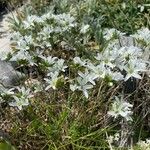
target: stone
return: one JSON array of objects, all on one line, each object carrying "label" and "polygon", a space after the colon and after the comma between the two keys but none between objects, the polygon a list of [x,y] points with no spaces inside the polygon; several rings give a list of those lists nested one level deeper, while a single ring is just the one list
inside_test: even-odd
[{"label": "stone", "polygon": [[119,39],[119,41],[122,47],[123,46],[130,46],[135,45],[134,40],[132,37],[128,36],[121,36]]},{"label": "stone", "polygon": [[24,74],[20,72],[15,70],[11,64],[11,63],[4,61],[0,60],[0,84],[7,88],[16,86],[20,84],[20,82],[25,76]]}]

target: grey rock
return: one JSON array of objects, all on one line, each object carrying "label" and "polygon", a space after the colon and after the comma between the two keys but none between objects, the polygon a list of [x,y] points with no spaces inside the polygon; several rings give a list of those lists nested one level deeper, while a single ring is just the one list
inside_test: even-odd
[{"label": "grey rock", "polygon": [[5,87],[12,87],[16,86],[20,84],[21,78],[22,80],[25,76],[24,74],[19,72],[15,70],[11,64],[11,63],[4,61],[0,60],[0,84],[4,86]]},{"label": "grey rock", "polygon": [[123,46],[130,46],[135,45],[133,37],[127,36],[121,36],[119,39],[119,41],[122,47]]}]

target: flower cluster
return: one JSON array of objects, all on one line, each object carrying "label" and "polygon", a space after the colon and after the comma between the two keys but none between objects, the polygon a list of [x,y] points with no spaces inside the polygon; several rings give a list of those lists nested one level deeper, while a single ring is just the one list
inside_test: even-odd
[{"label": "flower cluster", "polygon": [[[143,51],[139,48],[134,46],[126,46],[118,48],[115,39],[114,43],[110,43],[106,49],[100,53],[97,53],[97,56],[95,56],[95,60],[96,61],[92,62],[89,60],[82,60],[78,57],[75,57],[74,59],[74,63],[79,65],[85,68],[86,72],[84,78],[84,85],[87,85],[88,82],[91,83],[90,80],[92,78],[94,84],[94,80],[106,79],[106,78],[110,80],[108,81],[126,81],[130,78],[134,78],[141,79],[141,73],[146,72],[147,70],[147,62],[144,60],[142,58]],[[80,77],[77,77],[78,80],[77,81],[78,83],[82,81],[81,78],[81,73],[80,75],[79,73]],[[73,90],[80,90],[82,89],[75,85],[73,86],[77,87]],[[87,98],[88,96],[84,89],[84,96],[85,94]],[[90,86],[91,87],[87,89],[91,89],[93,86]]]},{"label": "flower cluster", "polygon": [[132,112],[131,109],[133,106],[129,103],[123,100],[123,97],[121,97],[121,99],[117,97],[115,97],[115,99],[113,103],[112,104],[110,111],[108,111],[108,115],[112,116],[112,117],[116,118],[120,116],[126,119],[127,121],[132,120],[131,116]]},{"label": "flower cluster", "polygon": [[49,12],[49,13],[39,16],[32,15],[27,17],[21,24],[21,28],[19,32],[17,32],[13,33],[11,38],[12,46],[15,46],[15,50],[12,54],[12,58],[9,60],[13,61],[17,61],[21,60],[25,61],[31,65],[35,65],[35,60],[34,58],[39,55],[39,49],[41,54],[45,49],[47,49],[51,50],[56,43],[60,43],[63,38],[62,38],[65,33],[70,31],[72,28],[76,27],[77,23],[75,22],[75,18],[73,17],[69,14],[64,14],[54,15],[53,13]]},{"label": "flower cluster", "polygon": [[[21,24],[21,28],[19,32],[15,32],[12,37],[12,45],[15,49],[10,60],[13,61],[18,61],[22,60],[31,66],[36,66],[43,70],[45,74],[44,80],[44,84],[45,90],[51,89],[56,90],[58,86],[58,82],[63,78],[64,79],[68,78],[68,74],[65,72],[66,68],[71,69],[70,62],[69,62],[67,67],[65,64],[65,60],[60,58],[54,57],[51,54],[51,52],[56,51],[55,46],[56,45],[58,46],[63,43],[69,44],[71,43],[66,43],[69,41],[80,46],[82,42],[83,50],[87,48],[85,43],[89,43],[88,42],[90,36],[88,31],[92,30],[91,26],[82,22],[77,24],[76,19],[69,14],[54,14],[51,12],[39,16],[31,15],[26,18]],[[143,60],[143,55],[144,49],[140,47],[132,45],[128,46],[121,46],[119,39],[121,36],[125,36],[125,34],[113,28],[114,29],[104,29],[103,33],[102,33],[104,40],[105,45],[101,51],[94,52],[92,58],[85,59],[88,57],[84,56],[84,59],[79,57],[78,52],[72,51],[75,55],[73,62],[76,66],[77,63],[81,69],[75,71],[79,74],[75,78],[71,75],[69,79],[70,87],[71,91],[81,91],[87,99],[90,91],[96,85],[99,80],[103,80],[107,81],[109,85],[122,81],[122,82],[126,81],[131,78],[141,79],[141,74],[149,69],[147,67],[147,61]],[[149,28],[139,30],[136,34],[130,36],[136,39],[142,40],[148,44],[149,40]],[[131,107],[124,102],[120,102],[123,104],[122,109],[129,107]],[[80,36],[78,37],[71,38],[69,36],[75,33]],[[114,108],[119,102],[119,101],[114,102]],[[124,115],[121,111],[120,115]],[[70,38],[70,39],[67,41],[66,38]],[[117,113],[115,117],[119,116]]]},{"label": "flower cluster", "polygon": [[120,138],[120,134],[118,133],[113,134],[115,135],[110,135],[107,140],[110,144],[112,144],[117,141],[118,142]]},{"label": "flower cluster", "polygon": [[148,139],[145,140],[147,141],[139,141],[137,144],[141,150],[150,150],[150,140]]},{"label": "flower cluster", "polygon": [[41,64],[43,67],[43,64],[46,68],[47,76],[44,80],[46,81],[47,87],[44,89],[47,90],[50,88],[53,88],[55,90],[57,88],[57,84],[59,80],[62,77],[59,77],[59,75],[61,72],[65,72],[65,69],[68,67],[65,65],[64,64],[65,61],[63,59],[59,59],[56,57],[49,56],[47,57],[41,56],[42,60]]},{"label": "flower cluster", "polygon": [[18,92],[16,93],[18,94],[14,95],[13,96],[14,101],[9,103],[9,105],[14,107],[18,107],[19,110],[21,110],[23,106],[28,106],[29,104],[29,99],[34,96],[32,95],[30,89],[25,89],[25,87],[17,87]]},{"label": "flower cluster", "polygon": [[0,89],[0,103],[4,101],[6,97],[11,97],[14,93],[14,88],[7,89],[3,86],[1,84]]},{"label": "flower cluster", "polygon": [[23,86],[24,87],[19,87],[7,89],[2,86],[0,88],[0,100],[2,100],[2,101],[6,99],[7,97],[7,100],[11,100],[12,101],[8,104],[11,106],[19,107],[18,108],[20,111],[24,105],[25,106],[29,105],[29,99],[34,96],[31,94],[31,90],[29,88],[27,89]]},{"label": "flower cluster", "polygon": [[133,37],[138,41],[144,42],[146,44],[144,45],[150,46],[150,30],[147,28],[142,28],[138,30],[137,33],[133,34],[135,35],[130,35]]},{"label": "flower cluster", "polygon": [[[141,73],[149,71],[148,70],[148,61],[144,59],[143,55],[144,51],[144,49],[137,46],[130,45],[128,46],[121,46],[119,41],[118,38],[125,34],[115,29],[105,29],[103,33],[104,37],[108,43],[106,47],[104,48],[102,52],[98,52],[96,57],[94,55],[95,61],[86,60],[82,60],[79,56],[74,58],[74,64],[78,64],[86,70],[86,78],[84,75],[84,86],[88,84],[88,89],[90,89],[96,84],[92,84],[89,88],[89,83],[91,84],[90,80],[89,81],[89,76],[91,76],[94,81],[93,82],[95,83],[96,80],[104,79],[106,78],[110,80],[108,81],[126,81],[131,78],[141,79]],[[77,86],[81,80],[82,76],[78,77],[77,78],[75,85],[71,85],[71,90],[82,90],[84,94],[87,98],[88,96],[87,91],[84,89]],[[137,34],[141,37],[142,37],[144,41],[148,41],[148,36],[146,32],[146,36],[145,36],[138,31]]]},{"label": "flower cluster", "polygon": [[86,98],[88,98],[88,94],[87,90],[90,89],[94,88],[93,87],[93,85],[95,85],[94,79],[98,78],[97,77],[95,74],[87,72],[89,71],[87,69],[85,73],[79,72],[78,71],[79,77],[78,76],[76,80],[78,81],[77,82],[77,83],[73,85],[71,83],[70,88],[73,92],[74,91],[77,90],[82,91]]},{"label": "flower cluster", "polygon": [[104,29],[103,33],[104,37],[103,35],[104,39],[109,40],[110,40],[115,37],[116,38],[125,34],[126,33],[123,33],[117,30],[118,29],[110,28],[112,29],[105,28],[107,29]]}]

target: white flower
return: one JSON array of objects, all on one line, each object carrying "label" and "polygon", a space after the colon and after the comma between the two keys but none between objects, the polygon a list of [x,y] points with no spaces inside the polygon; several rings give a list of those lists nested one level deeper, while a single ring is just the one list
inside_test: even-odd
[{"label": "white flower", "polygon": [[[39,22],[40,20],[40,18],[39,17],[34,15],[29,15],[31,16],[27,16],[26,20],[23,21],[23,25],[25,29],[29,29],[33,27],[34,27],[34,22]],[[42,23],[42,20],[41,21]]]},{"label": "white flower", "polygon": [[78,89],[78,86],[76,84],[72,85],[71,83],[70,88],[73,92],[77,89]]},{"label": "white flower", "polygon": [[76,23],[73,22],[75,22],[75,18],[73,17],[69,14],[68,14],[62,13],[64,14],[54,15],[53,16],[53,17],[57,23],[58,23],[65,26],[66,25],[70,27],[72,27],[76,26]]},{"label": "white flower", "polygon": [[107,141],[111,144],[116,141],[119,141],[120,137],[119,133],[115,133],[114,135],[110,135],[107,140],[109,140]]},{"label": "white flower", "polygon": [[52,78],[51,79],[47,78],[44,79],[48,85],[45,89],[46,90],[51,89],[49,88],[53,88],[55,91],[57,87],[56,88],[57,84],[59,78],[58,77],[59,73],[57,72],[52,73],[52,72],[48,75]]},{"label": "white flower", "polygon": [[[9,95],[13,95],[14,93],[14,88],[6,89],[5,87],[1,86],[0,87],[0,92],[1,96]],[[7,77],[6,76],[6,78],[7,78]]]},{"label": "white flower", "polygon": [[27,36],[26,34],[23,38],[28,45],[33,45],[33,39],[31,35]]},{"label": "white flower", "polygon": [[2,61],[7,59],[10,52],[8,51],[0,51],[0,60],[2,60]]},{"label": "white flower", "polygon": [[117,141],[119,141],[120,137],[119,133],[116,133],[114,136],[114,140]]},{"label": "white flower", "polygon": [[120,36],[125,34],[123,33],[122,33],[116,29],[112,28],[113,29],[108,29],[106,28],[103,33],[105,39],[108,40],[112,39],[114,36],[115,35]]},{"label": "white flower", "polygon": [[143,12],[144,10],[144,5],[138,5],[138,8],[140,8],[140,12]]},{"label": "white flower", "polygon": [[[86,91],[90,89],[94,87],[92,86],[96,84],[95,83],[94,81],[97,77],[92,74],[89,74],[87,70],[86,71],[84,75],[82,72],[77,73],[81,76],[77,77],[77,84],[71,85],[70,84],[70,89],[73,91],[77,90],[82,91],[85,97],[88,98],[88,91]],[[91,83],[93,84],[90,84]]]},{"label": "white flower", "polygon": [[81,33],[85,34],[88,30],[90,26],[88,24],[86,25],[83,24],[81,28],[80,33]]},{"label": "white flower", "polygon": [[126,47],[121,47],[118,51],[118,52],[121,56],[125,58],[132,59],[139,57],[143,56],[142,55],[142,49],[139,48],[134,46],[128,46],[130,47],[124,46]]},{"label": "white flower", "polygon": [[11,35],[11,41],[15,42],[14,41],[16,42],[24,37],[19,33],[21,32],[16,31],[18,32],[13,32]]},{"label": "white flower", "polygon": [[42,55],[38,56],[44,60],[44,61],[50,65],[52,65],[56,62],[57,58],[58,57],[54,57],[50,56],[46,57]]},{"label": "white flower", "polygon": [[71,85],[70,84],[70,89],[73,91],[77,90],[82,91],[86,98],[88,98],[88,90],[94,87],[92,86],[97,84],[95,82],[95,81],[98,77],[98,75],[92,72],[89,72],[87,68],[83,74],[80,70],[79,73],[78,71],[79,77],[75,78],[77,79],[77,84]]},{"label": "white flower", "polygon": [[105,78],[105,77],[107,73],[106,74],[107,71],[106,66],[105,68],[104,63],[100,63],[100,64],[95,66],[91,63],[88,63],[86,67],[92,72],[96,75],[95,76],[99,77],[100,78]]},{"label": "white flower", "polygon": [[123,100],[122,96],[120,100],[118,97],[115,97],[115,99],[111,107],[110,111],[108,111],[108,115],[112,116],[112,117],[116,118],[120,116],[126,119],[127,121],[132,120],[131,116],[130,116],[132,113],[131,108],[134,106],[129,103]]},{"label": "white flower", "polygon": [[110,54],[110,52],[105,50],[104,53],[98,53],[96,57],[95,58],[103,63],[105,64],[103,65],[106,65],[112,68],[116,67],[115,66],[113,63],[114,59]]},{"label": "white flower", "polygon": [[65,60],[63,59],[58,59],[56,63],[55,63],[53,68],[54,68],[55,71],[61,71],[65,72],[65,69],[69,66],[64,65]]},{"label": "white flower", "polygon": [[118,81],[120,81],[124,79],[123,75],[119,72],[111,72],[111,74],[109,74],[113,80]]},{"label": "white flower", "polygon": [[73,60],[75,64],[80,64],[81,66],[85,66],[86,62],[87,63],[84,59],[83,61],[79,58],[81,57],[74,57],[74,59]]},{"label": "white flower", "polygon": [[[59,71],[65,72],[65,69],[69,66],[64,65],[65,60],[63,59],[59,59],[56,57],[54,57],[50,56],[46,57],[42,55],[38,56],[43,59],[45,62],[45,63],[49,65],[50,66],[45,65],[48,67],[49,72],[61,72]],[[49,73],[46,75],[49,76]]]},{"label": "white flower", "polygon": [[137,41],[138,40],[144,41],[147,45],[150,45],[150,30],[147,28],[142,28],[138,30],[136,34],[135,32],[135,34],[130,36],[134,37]]},{"label": "white flower", "polygon": [[26,42],[23,38],[19,40],[18,38],[19,42],[18,40],[16,48],[17,49],[21,51],[22,49],[22,51],[29,50],[29,46],[27,42]]},{"label": "white flower", "polygon": [[15,101],[8,104],[13,107],[18,107],[19,111],[20,109],[21,111],[23,106],[28,106],[29,104],[29,103],[28,99],[25,99],[19,98],[15,96],[13,96],[13,97]]},{"label": "white flower", "polygon": [[121,4],[123,9],[127,8],[126,7],[126,3],[124,2]]},{"label": "white flower", "polygon": [[32,95],[30,89],[26,89],[25,87],[17,87],[16,90],[17,88],[18,92],[16,96],[14,94],[13,97],[15,101],[14,102],[10,102],[9,105],[14,107],[18,107],[19,110],[21,110],[23,106],[28,106],[29,104],[29,99],[34,96]]},{"label": "white flower", "polygon": [[31,90],[29,88],[25,88],[24,86],[20,87],[16,87],[16,88],[20,94],[22,96],[20,97],[28,98],[26,99],[33,97],[32,93],[31,95]]},{"label": "white flower", "polygon": [[150,139],[146,139],[146,141],[142,141],[140,140],[137,144],[141,149],[146,150],[150,150]]},{"label": "white flower", "polygon": [[79,76],[86,80],[94,85],[95,85],[95,81],[93,80],[97,79],[98,75],[97,75],[94,73],[89,73],[89,72],[86,68],[85,73],[79,72],[81,71],[78,72]]},{"label": "white flower", "polygon": [[141,76],[138,74],[141,72],[146,71],[146,64],[141,62],[138,60],[131,60],[128,62],[129,63],[124,66],[124,70],[125,70],[127,74],[125,78],[125,80],[126,82],[129,78],[134,77],[138,79],[141,79]]},{"label": "white flower", "polygon": [[43,21],[47,21],[48,19],[52,18],[53,13],[54,12],[50,11],[49,12],[41,16],[41,17]]},{"label": "white flower", "polygon": [[18,51],[18,52],[13,54],[12,58],[9,60],[13,61],[26,60],[27,60],[27,61],[31,66],[36,65],[36,64],[33,59],[31,55],[30,55],[28,51],[23,51],[22,50]]},{"label": "white flower", "polygon": [[53,30],[53,32],[57,34],[57,33],[61,33],[67,30],[69,28],[67,26],[62,28],[58,26],[59,27],[56,26]]},{"label": "white flower", "polygon": [[[86,83],[85,81],[82,79],[81,78],[76,79],[78,80],[78,83],[80,83],[80,85],[78,86],[78,90],[82,91],[85,97],[88,98],[88,91],[86,91],[93,88],[93,85],[89,84]],[[86,84],[85,84],[86,83]]]},{"label": "white flower", "polygon": [[53,28],[50,26],[45,26],[41,32],[40,31],[39,35],[42,35],[43,40],[46,40],[50,38],[51,37],[50,34],[54,32]]},{"label": "white flower", "polygon": [[112,144],[114,140],[114,137],[111,135],[110,135],[107,140],[110,144]]}]

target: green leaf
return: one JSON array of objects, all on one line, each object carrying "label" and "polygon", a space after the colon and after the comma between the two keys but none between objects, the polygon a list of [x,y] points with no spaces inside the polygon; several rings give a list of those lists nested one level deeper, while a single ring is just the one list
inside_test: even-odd
[{"label": "green leaf", "polygon": [[16,150],[10,143],[6,142],[0,142],[0,150]]}]

